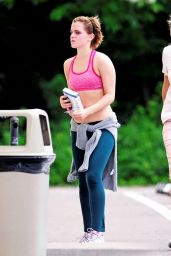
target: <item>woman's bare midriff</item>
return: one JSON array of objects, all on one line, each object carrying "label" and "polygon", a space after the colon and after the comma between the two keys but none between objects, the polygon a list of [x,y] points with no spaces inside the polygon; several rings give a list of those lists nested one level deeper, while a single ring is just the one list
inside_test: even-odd
[{"label": "woman's bare midriff", "polygon": [[[79,91],[79,94],[84,108],[88,107],[96,103],[102,98],[104,94],[102,89],[99,89],[97,90]],[[85,119],[84,123],[88,123],[92,122],[99,121],[103,120],[111,116],[113,111],[112,112],[112,108],[109,106],[108,106],[102,110],[99,111],[89,116]]]}]

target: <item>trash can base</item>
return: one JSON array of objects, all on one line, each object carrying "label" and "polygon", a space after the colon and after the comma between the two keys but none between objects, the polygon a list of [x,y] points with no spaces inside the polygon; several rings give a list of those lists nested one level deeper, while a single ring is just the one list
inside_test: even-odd
[{"label": "trash can base", "polygon": [[16,172],[2,172],[0,175],[0,218],[1,222],[0,235],[0,255],[7,256],[46,256],[47,234],[47,213],[49,181],[49,176],[43,173],[34,175],[33,174]]}]

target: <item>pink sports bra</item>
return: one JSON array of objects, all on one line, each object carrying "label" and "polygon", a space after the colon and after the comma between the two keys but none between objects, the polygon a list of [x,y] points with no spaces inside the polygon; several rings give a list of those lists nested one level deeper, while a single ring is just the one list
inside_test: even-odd
[{"label": "pink sports bra", "polygon": [[69,85],[72,90],[78,91],[91,90],[102,89],[103,87],[103,85],[101,77],[97,74],[95,72],[93,66],[93,62],[96,51],[94,50],[92,50],[90,56],[88,65],[87,69],[83,72],[79,73],[74,72],[73,69],[74,62],[76,58],[76,55],[71,62],[69,70]]}]

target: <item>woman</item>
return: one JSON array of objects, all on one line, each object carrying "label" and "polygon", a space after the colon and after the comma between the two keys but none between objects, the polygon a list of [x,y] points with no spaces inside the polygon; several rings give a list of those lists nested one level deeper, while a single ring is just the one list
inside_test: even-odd
[{"label": "woman", "polygon": [[[167,45],[169,46],[164,47],[162,55],[162,60],[163,66],[162,71],[164,74],[163,84],[162,91],[163,106],[161,114],[161,118],[163,125],[163,139],[166,151],[166,153],[168,161],[169,171],[169,178],[171,182],[171,85],[170,87],[171,81],[171,45]],[[171,16],[169,17],[168,23],[170,31],[170,36],[171,34]],[[171,240],[169,243],[169,247],[171,248]]]},{"label": "woman", "polygon": [[62,108],[67,109],[71,109],[69,113],[71,117],[71,132],[73,161],[71,170],[67,181],[72,181],[79,178],[79,189],[80,201],[82,212],[84,228],[84,235],[80,241],[81,243],[98,242],[104,241],[105,222],[104,218],[105,204],[105,198],[104,187],[115,191],[117,186],[116,153],[117,128],[119,127],[116,116],[110,105],[114,101],[115,95],[115,86],[116,78],[114,66],[109,58],[104,54],[95,50],[101,43],[103,39],[99,17],[91,17],[79,16],[72,21],[70,39],[71,47],[77,50],[77,55],[64,61],[64,71],[68,87],[73,90],[79,93],[83,106],[83,110],[72,111],[72,104],[65,96],[60,96],[60,103]]}]

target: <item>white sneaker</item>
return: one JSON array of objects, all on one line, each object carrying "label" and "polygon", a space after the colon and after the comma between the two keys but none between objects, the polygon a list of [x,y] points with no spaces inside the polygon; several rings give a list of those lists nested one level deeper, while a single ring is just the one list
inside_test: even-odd
[{"label": "white sneaker", "polygon": [[104,237],[102,232],[100,232],[93,230],[91,234],[91,242],[96,243],[103,243],[104,241]]},{"label": "white sneaker", "polygon": [[89,243],[91,240],[91,232],[85,232],[83,236],[80,241],[80,243]]}]

